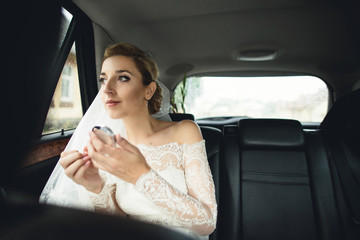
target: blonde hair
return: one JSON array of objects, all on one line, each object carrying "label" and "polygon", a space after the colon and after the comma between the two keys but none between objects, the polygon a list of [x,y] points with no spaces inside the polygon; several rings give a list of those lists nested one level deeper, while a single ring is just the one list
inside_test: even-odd
[{"label": "blonde hair", "polygon": [[135,65],[141,74],[142,76],[143,83],[146,87],[152,82],[156,82],[156,90],[152,97],[148,102],[148,108],[150,114],[154,114],[160,111],[161,103],[163,98],[162,95],[162,91],[157,81],[159,75],[159,71],[157,65],[153,60],[146,52],[135,46],[129,43],[122,42],[124,43],[118,43],[110,46],[106,49],[104,54],[103,63],[107,58],[115,56],[123,56],[130,57],[134,61]]}]

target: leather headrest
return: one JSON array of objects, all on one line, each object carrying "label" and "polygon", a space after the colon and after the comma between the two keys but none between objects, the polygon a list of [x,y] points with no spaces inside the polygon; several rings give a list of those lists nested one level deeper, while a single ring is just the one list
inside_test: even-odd
[{"label": "leather headrest", "polygon": [[359,101],[360,103],[360,88],[351,93],[337,100],[328,112],[320,126],[320,129],[329,130],[337,130],[344,131],[358,137],[360,133],[360,112],[358,106]]},{"label": "leather headrest", "polygon": [[299,149],[303,148],[304,144],[304,138],[303,131],[301,123],[295,120],[275,119],[243,119],[238,122],[240,143],[244,148],[265,149]]}]

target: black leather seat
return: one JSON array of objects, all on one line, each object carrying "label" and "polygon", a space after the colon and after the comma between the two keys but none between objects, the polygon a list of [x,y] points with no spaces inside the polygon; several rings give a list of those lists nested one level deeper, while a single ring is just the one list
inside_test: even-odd
[{"label": "black leather seat", "polygon": [[332,176],[334,183],[334,187],[336,194],[336,199],[339,205],[342,223],[349,238],[356,239],[360,239],[360,111],[357,105],[360,101],[360,88],[336,101],[326,116],[320,127],[323,139],[327,146],[329,160],[332,167]]},{"label": "black leather seat", "polygon": [[[223,143],[224,157],[220,163],[220,171],[221,175],[220,190],[219,226],[218,231],[220,239],[242,239],[246,240],[281,239],[338,239],[342,232],[338,223],[336,207],[332,193],[331,179],[327,164],[325,149],[321,142],[316,142],[316,147],[307,141],[314,140],[319,140],[319,136],[304,134],[301,124],[294,120],[268,119],[245,119],[239,121],[238,126],[226,126],[224,130]],[[322,219],[328,216],[332,219]],[[313,182],[315,178],[317,182]]]},{"label": "black leather seat", "polygon": [[347,134],[356,136],[360,138],[360,111],[358,105],[360,102],[360,88],[351,93],[337,100],[328,112],[320,126],[320,129],[333,130],[337,130],[343,132]]},{"label": "black leather seat", "polygon": [[200,128],[204,139],[205,139],[206,150],[209,163],[213,177],[217,195],[216,197],[218,202],[219,200],[219,180],[220,182],[219,169],[220,158],[222,147],[222,133],[219,129],[212,127],[205,126],[201,126]]},{"label": "black leather seat", "polygon": [[189,113],[169,113],[169,115],[172,121],[190,120],[193,120],[194,122],[195,118],[194,115]]},{"label": "black leather seat", "polygon": [[[222,133],[219,129],[212,127],[202,126],[200,127],[204,140],[205,138],[205,143],[206,147],[207,155],[210,167],[212,173],[215,186],[216,198],[218,205],[219,203],[219,185],[220,179],[219,166],[221,154],[222,146]],[[224,238],[218,238],[217,235],[217,230],[216,230],[209,236],[210,240],[220,239],[220,240]]]}]

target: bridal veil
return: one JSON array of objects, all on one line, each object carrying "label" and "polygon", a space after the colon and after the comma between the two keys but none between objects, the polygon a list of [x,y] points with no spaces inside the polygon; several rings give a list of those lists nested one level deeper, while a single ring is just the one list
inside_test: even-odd
[{"label": "bridal veil", "polygon": [[[40,203],[52,204],[67,207],[86,209],[93,210],[93,206],[86,189],[72,181],[71,179],[67,177],[60,163],[58,162],[48,180],[40,196]],[[81,120],[64,150],[77,150],[83,153],[83,149],[86,145],[89,139],[89,131],[91,131],[94,126],[106,126],[112,129],[115,134],[119,134],[126,139],[126,129],[121,119],[111,119],[108,115],[101,100],[101,90],[99,92]],[[161,82],[157,81],[159,87],[161,86],[163,98],[160,111],[152,116],[159,119],[171,121],[169,116],[170,102],[170,91]],[[101,175],[106,178],[107,172],[100,170]]]}]

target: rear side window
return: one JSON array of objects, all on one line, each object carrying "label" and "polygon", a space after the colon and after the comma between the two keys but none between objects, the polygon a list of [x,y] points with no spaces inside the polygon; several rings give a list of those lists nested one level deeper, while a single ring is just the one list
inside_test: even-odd
[{"label": "rear side window", "polygon": [[328,89],[325,83],[321,79],[311,76],[283,76],[279,77],[190,77],[182,81],[175,89],[172,102],[174,112],[185,112],[194,114],[197,119],[219,117],[244,116],[254,118],[279,118],[296,119],[303,122],[321,122],[327,112],[328,96]]},{"label": "rear side window", "polygon": [[62,129],[67,130],[71,129],[76,128],[83,115],[79,83],[76,54],[75,47],[75,43],[72,47],[64,66],[55,91],[47,116],[43,131],[43,134],[51,133],[61,131]]},{"label": "rear side window", "polygon": [[[76,49],[75,50],[76,43],[73,42],[68,54],[56,87],[48,112],[42,134],[47,134],[76,128],[83,115],[80,90],[79,84],[79,80]],[[65,38],[69,31],[71,22],[73,19],[73,15],[63,8],[62,13],[61,29],[60,33],[59,50],[65,43]]]}]

